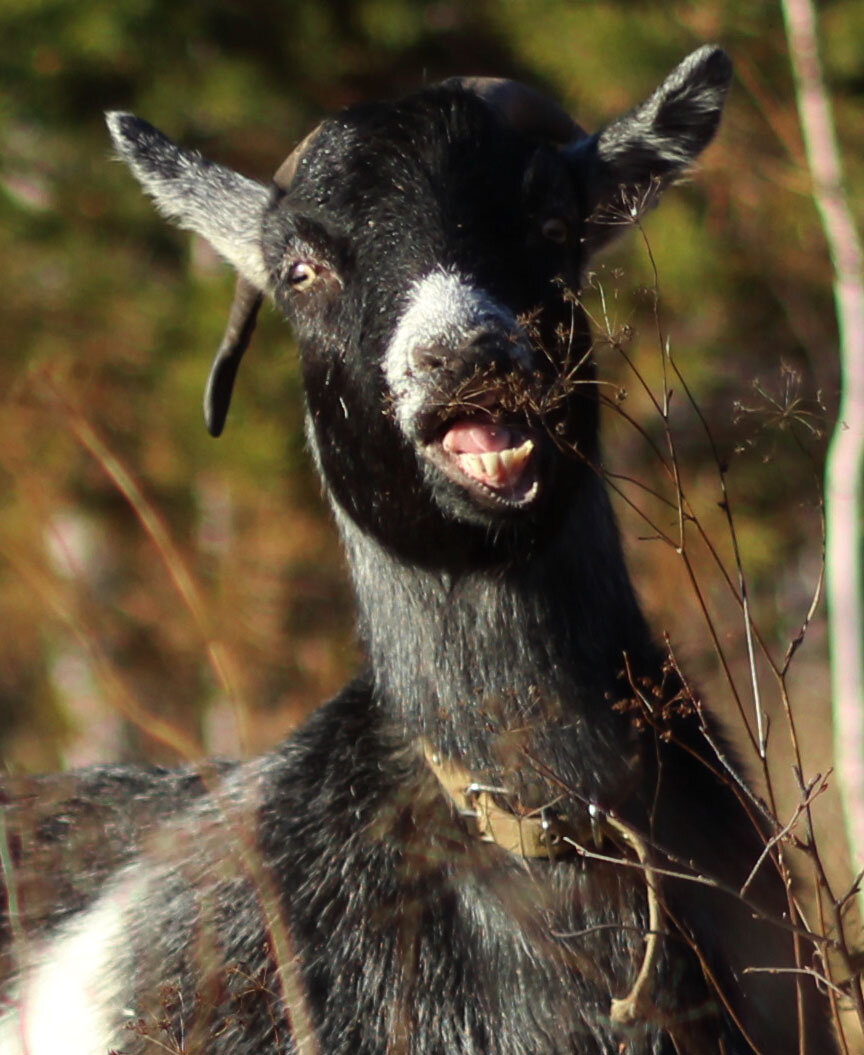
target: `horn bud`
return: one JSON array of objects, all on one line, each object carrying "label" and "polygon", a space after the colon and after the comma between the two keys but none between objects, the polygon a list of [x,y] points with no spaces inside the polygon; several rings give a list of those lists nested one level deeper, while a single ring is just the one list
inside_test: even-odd
[{"label": "horn bud", "polygon": [[586,133],[559,105],[535,89],[516,81],[502,78],[482,77],[455,77],[444,82],[445,86],[459,87],[473,92],[483,99],[512,127],[518,132],[557,144],[566,144],[585,137]]}]

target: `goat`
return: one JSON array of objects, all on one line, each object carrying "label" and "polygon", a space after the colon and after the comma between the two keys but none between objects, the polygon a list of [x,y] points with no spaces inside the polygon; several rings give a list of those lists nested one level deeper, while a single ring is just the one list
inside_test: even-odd
[{"label": "goat", "polygon": [[715,135],[732,70],[724,51],[707,45],[686,58],[644,103],[591,136],[542,94],[514,82],[462,77],[424,88],[398,102],[355,106],[322,122],[264,186],[182,148],[130,113],[107,115],[115,148],[165,216],[209,240],[240,274],[234,308],[208,384],[205,409],[211,433],[222,432],[237,369],[266,293],[293,324],[302,356],[308,441],[348,554],[368,667],[274,752],[246,763],[193,771],[106,767],[12,784],[6,821],[16,855],[13,953],[18,968],[0,1027],[0,1055],[135,1055],[157,1049],[188,1053],[366,1055],[762,1052],[796,1052],[800,1021],[811,1053],[834,1050],[825,1007],[810,978],[783,972],[796,964],[786,890],[768,854],[743,899],[734,895],[763,852],[766,837],[754,801],[723,777],[716,744],[646,627],[625,567],[613,514],[598,468],[598,405],[586,318],[572,296],[593,254],[697,157]]}]

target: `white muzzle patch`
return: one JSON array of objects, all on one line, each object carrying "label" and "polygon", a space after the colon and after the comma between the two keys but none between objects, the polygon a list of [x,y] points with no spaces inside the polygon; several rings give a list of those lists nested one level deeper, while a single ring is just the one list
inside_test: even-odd
[{"label": "white muzzle patch", "polygon": [[394,402],[395,415],[406,434],[411,435],[417,416],[425,409],[430,387],[416,363],[418,349],[440,349],[445,358],[448,351],[455,353],[485,330],[497,330],[511,338],[507,345],[514,363],[527,367],[531,363],[532,351],[515,316],[483,289],[478,288],[456,272],[439,268],[414,284],[407,305],[398,322],[384,358],[385,377]]}]

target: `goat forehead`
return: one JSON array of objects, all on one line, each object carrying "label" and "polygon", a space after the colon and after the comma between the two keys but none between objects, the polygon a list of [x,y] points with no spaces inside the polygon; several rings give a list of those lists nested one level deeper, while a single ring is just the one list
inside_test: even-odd
[{"label": "goat forehead", "polygon": [[[264,226],[273,236],[267,255],[277,260],[304,215],[330,230],[341,247],[330,257],[344,282],[327,323],[342,333],[341,346],[359,361],[387,360],[386,374],[391,383],[410,372],[410,350],[425,345],[460,346],[478,329],[491,322],[504,333],[514,330],[516,316],[532,311],[549,296],[549,282],[570,265],[563,254],[530,241],[539,200],[553,181],[545,177],[551,169],[561,178],[554,187],[557,205],[567,193],[566,173],[548,162],[537,170],[538,143],[508,129],[485,101],[470,93],[433,89],[398,103],[359,108],[327,120],[300,162],[290,192],[277,207],[287,219],[284,239],[277,224]],[[313,339],[321,332],[318,319]]]},{"label": "goat forehead", "polygon": [[317,217],[344,235],[359,269],[352,276],[379,289],[402,289],[442,266],[471,275],[482,284],[509,285],[502,273],[519,270],[527,263],[523,253],[529,209],[525,176],[537,146],[508,133],[483,101],[474,98],[469,105],[424,110],[416,126],[409,124],[414,115],[397,109],[371,120],[333,119],[319,137],[311,154],[302,160],[287,207]]},{"label": "goat forehead", "polygon": [[361,223],[370,212],[382,216],[382,204],[407,207],[445,202],[451,212],[467,206],[473,188],[485,190],[483,201],[519,198],[522,177],[532,145],[506,129],[483,101],[470,93],[433,88],[396,103],[356,107],[324,122],[314,145],[298,166],[293,192],[331,211],[343,212],[348,222]]}]

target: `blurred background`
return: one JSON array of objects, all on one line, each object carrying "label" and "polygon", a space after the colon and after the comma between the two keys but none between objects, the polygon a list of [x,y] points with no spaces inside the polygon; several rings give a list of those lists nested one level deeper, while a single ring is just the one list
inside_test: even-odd
[{"label": "blurred background", "polygon": [[[839,391],[830,265],[809,190],[779,6],[767,0],[676,2],[517,0],[300,0],[173,3],[163,0],[6,0],[0,7],[0,600],[0,756],[15,771],[37,771],[112,759],[176,760],[206,753],[241,755],[268,748],[341,683],[358,663],[343,561],[304,448],[297,362],[289,329],[268,309],[241,372],[226,432],[218,442],[206,435],[200,408],[204,382],[225,321],[234,278],[206,246],[160,221],[125,169],[112,162],[101,111],[131,108],[182,142],[259,179],[267,179],[296,141],[326,113],[356,101],[390,96],[456,73],[511,75],[549,91],[590,131],[640,101],[688,51],[709,40],[724,44],[736,63],[736,82],[721,133],[695,176],[643,222],[660,290],[660,335],[653,309],[654,267],[638,231],[599,264],[588,303],[603,328],[622,338],[642,380],[662,394],[660,346],[666,338],[711,432],[713,445],[677,381],[670,414],[686,495],[723,563],[735,574],[716,461],[728,469],[729,498],[758,630],[777,662],[804,623],[818,586],[822,558],[819,478]],[[673,496],[646,439],[665,446],[664,424],[614,342],[599,341],[599,368],[642,433],[613,410],[604,422],[606,463],[628,500],[618,501],[631,568],[658,635],[668,633],[677,657],[747,747],[735,691],[752,726],[752,693],[740,609],[698,532],[688,536],[698,594],[680,558],[628,504],[637,503],[666,531],[677,521],[639,485]],[[864,206],[864,7],[859,0],[827,0],[819,5],[823,53],[854,210]],[[790,673],[791,701],[810,776],[830,766],[830,719],[822,605],[818,605]],[[770,762],[779,787],[796,797],[781,698],[768,664],[757,665],[771,721]],[[842,836],[834,829],[827,855],[843,870]]]}]

